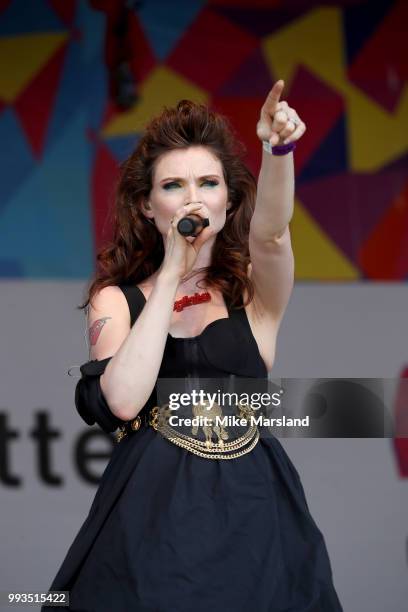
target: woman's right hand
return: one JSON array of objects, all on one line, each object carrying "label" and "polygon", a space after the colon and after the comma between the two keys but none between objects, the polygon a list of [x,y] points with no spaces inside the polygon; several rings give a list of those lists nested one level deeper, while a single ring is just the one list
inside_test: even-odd
[{"label": "woman's right hand", "polygon": [[204,204],[198,203],[190,203],[179,208],[173,217],[167,234],[164,247],[165,253],[162,266],[162,270],[174,276],[179,280],[188,274],[192,269],[197,257],[199,251],[203,244],[214,234],[211,226],[207,226],[199,233],[197,237],[186,237],[179,233],[177,229],[177,225],[181,218],[189,214],[195,214],[203,218],[209,218],[209,213],[208,209]]}]

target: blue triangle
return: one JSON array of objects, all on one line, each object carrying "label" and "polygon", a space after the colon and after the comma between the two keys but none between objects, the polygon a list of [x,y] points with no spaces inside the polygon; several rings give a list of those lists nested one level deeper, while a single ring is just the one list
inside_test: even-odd
[{"label": "blue triangle", "polygon": [[354,60],[356,56],[363,46],[373,33],[386,14],[391,10],[393,3],[388,0],[370,0],[360,4],[352,5],[343,9],[343,15],[346,46],[347,64],[350,65]]},{"label": "blue triangle", "polygon": [[88,118],[88,126],[96,132],[100,132],[107,104],[108,94],[107,72],[105,67],[102,62],[100,57],[98,57],[86,64],[86,86],[83,92],[83,104],[86,106]]},{"label": "blue triangle", "polygon": [[206,4],[206,0],[179,0],[176,2],[170,2],[167,0],[152,0],[149,2],[142,2],[140,8],[136,10],[138,16],[148,39],[158,59],[163,60],[167,57],[179,40],[195,19],[201,10]]},{"label": "blue triangle", "polygon": [[18,190],[25,179],[35,167],[35,163],[32,157],[31,150],[14,113],[10,108],[6,108],[0,115],[0,142],[7,143],[6,150],[3,149],[1,168],[0,195],[0,212],[7,204],[9,198]]},{"label": "blue triangle", "polygon": [[62,23],[56,14],[45,0],[13,0],[7,8],[1,13],[0,26],[0,35],[4,36],[28,33],[56,31],[66,31],[66,25]]},{"label": "blue triangle", "polygon": [[47,150],[47,154],[37,169],[19,188],[0,215],[0,223],[2,230],[2,239],[0,243],[0,260],[12,261],[14,259],[23,271],[26,277],[35,278],[62,278],[77,279],[88,278],[93,271],[93,226],[89,201],[89,185],[90,159],[89,146],[84,136],[86,121],[84,112],[79,112],[72,119],[54,147]]},{"label": "blue triangle", "polygon": [[61,77],[50,119],[46,137],[45,149],[51,145],[59,136],[61,132],[65,131],[66,125],[71,119],[85,103],[87,76],[83,67],[81,46],[80,42],[70,39],[67,49]]},{"label": "blue triangle", "polygon": [[297,180],[298,185],[316,178],[344,172],[348,170],[347,148],[346,129],[346,120],[344,115],[342,115],[331,130],[314,155],[303,169]]},{"label": "blue triangle", "polygon": [[110,151],[118,162],[124,161],[133,151],[136,147],[139,140],[140,140],[140,136],[135,134],[131,134],[133,135],[128,135],[116,137],[111,137],[104,139],[105,144],[106,144]]},{"label": "blue triangle", "polygon": [[[82,36],[86,40],[91,38],[94,42],[84,46],[83,41],[73,39],[69,41],[60,82],[47,134],[46,147],[53,143],[59,136],[60,131],[64,131],[66,122],[82,108],[87,114],[89,127],[97,131],[100,129],[106,105],[107,95],[107,83],[106,70],[103,61],[102,41],[100,37],[101,27],[104,23],[104,18],[100,19],[97,11],[88,11],[80,4],[81,9],[77,11],[76,19],[78,27],[82,27],[80,22],[89,29],[88,36]],[[95,23],[95,30],[92,30],[92,23]]]}]

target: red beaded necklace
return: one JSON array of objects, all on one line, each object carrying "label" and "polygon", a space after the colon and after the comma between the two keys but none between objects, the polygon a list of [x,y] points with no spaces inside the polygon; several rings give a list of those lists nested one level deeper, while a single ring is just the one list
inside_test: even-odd
[{"label": "red beaded necklace", "polygon": [[185,307],[209,301],[211,300],[211,296],[209,292],[197,293],[191,296],[186,295],[179,299],[174,302],[173,311],[181,312]]}]

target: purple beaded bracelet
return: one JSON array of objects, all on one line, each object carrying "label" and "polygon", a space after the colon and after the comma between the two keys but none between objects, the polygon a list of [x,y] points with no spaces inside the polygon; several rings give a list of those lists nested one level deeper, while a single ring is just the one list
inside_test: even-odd
[{"label": "purple beaded bracelet", "polygon": [[275,155],[284,155],[296,149],[296,144],[295,142],[291,142],[283,145],[277,145],[273,146],[267,141],[263,141],[263,149],[269,153]]}]

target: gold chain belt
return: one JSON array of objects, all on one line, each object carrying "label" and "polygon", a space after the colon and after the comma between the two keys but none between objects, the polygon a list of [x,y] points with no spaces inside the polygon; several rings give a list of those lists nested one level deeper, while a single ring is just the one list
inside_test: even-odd
[{"label": "gold chain belt", "polygon": [[[229,442],[224,442],[229,436],[225,427],[215,427],[211,422],[214,416],[222,417],[221,408],[216,402],[209,410],[207,404],[203,403],[193,410],[196,416],[203,415],[204,409],[206,417],[210,420],[210,425],[203,426],[206,439],[202,441],[182,433],[171,427],[167,421],[170,414],[169,404],[165,404],[161,407],[155,406],[150,411],[146,423],[172,443],[204,458],[215,459],[233,459],[241,456],[251,451],[259,441],[259,432],[256,424],[250,425],[243,435]],[[137,431],[142,425],[141,417],[137,415],[135,419],[120,427],[120,431],[116,435],[116,439],[119,443],[127,434],[129,426],[131,431]],[[248,417],[256,415],[251,405],[240,402],[238,406],[240,418],[247,422]],[[212,439],[214,432],[218,439],[215,443]],[[198,427],[193,428],[197,434]]]}]

